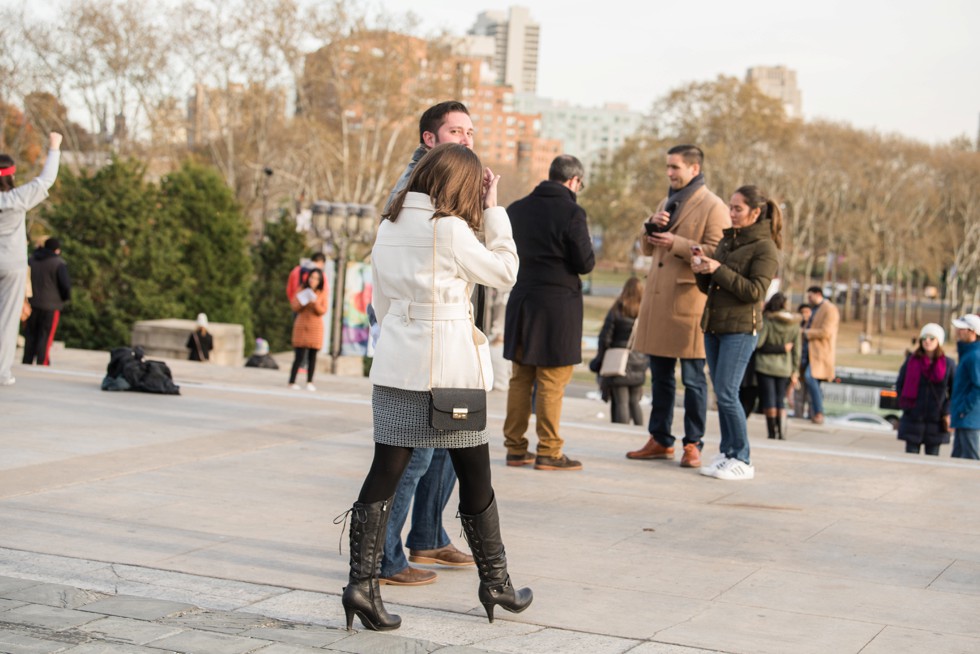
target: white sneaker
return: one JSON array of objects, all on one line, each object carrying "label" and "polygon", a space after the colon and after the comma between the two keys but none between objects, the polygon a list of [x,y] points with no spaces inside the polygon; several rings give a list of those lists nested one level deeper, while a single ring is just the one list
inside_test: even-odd
[{"label": "white sneaker", "polygon": [[723,453],[718,453],[710,460],[711,461],[700,468],[700,474],[713,477],[714,475],[714,471],[728,459]]},{"label": "white sneaker", "polygon": [[314,384],[310,382],[309,381],[306,385],[306,390],[309,391],[316,391],[316,388]]},{"label": "white sneaker", "polygon": [[732,458],[723,463],[714,470],[713,476],[718,479],[725,480],[750,480],[754,478],[754,467],[739,460]]},{"label": "white sneaker", "polygon": [[288,385],[288,387],[292,390],[300,390],[300,386],[298,384],[294,383]]},{"label": "white sneaker", "polygon": [[0,386],[10,386],[15,384],[16,380],[13,376],[12,376],[0,381]]}]

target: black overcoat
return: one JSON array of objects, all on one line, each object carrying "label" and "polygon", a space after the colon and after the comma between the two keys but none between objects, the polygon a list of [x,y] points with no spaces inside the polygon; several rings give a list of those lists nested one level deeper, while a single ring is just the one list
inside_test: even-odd
[{"label": "black overcoat", "polygon": [[504,357],[527,365],[551,367],[573,365],[581,362],[583,310],[581,275],[591,271],[595,264],[595,257],[586,221],[586,213],[576,202],[575,194],[559,182],[543,181],[527,196],[511,204],[507,210],[512,226],[520,264],[516,283],[510,295],[506,311],[504,337]]}]

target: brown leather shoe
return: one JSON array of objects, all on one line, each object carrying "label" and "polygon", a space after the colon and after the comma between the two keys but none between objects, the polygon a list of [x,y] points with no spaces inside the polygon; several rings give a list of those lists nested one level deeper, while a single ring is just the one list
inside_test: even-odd
[{"label": "brown leather shoe", "polygon": [[583,469],[581,461],[569,459],[564,453],[559,457],[554,457],[536,456],[534,468],[540,470],[578,471]]},{"label": "brown leather shoe", "polygon": [[536,456],[528,451],[523,454],[512,454],[508,453],[506,456],[506,462],[507,466],[523,466],[535,463]]},{"label": "brown leather shoe", "polygon": [[430,584],[435,582],[437,575],[434,571],[418,569],[410,567],[409,566],[392,576],[379,578],[379,583],[397,586],[418,586]]},{"label": "brown leather shoe", "polygon": [[824,415],[820,413],[816,414],[814,414],[811,419],[814,424],[820,425],[824,423]]},{"label": "brown leather shoe", "polygon": [[692,443],[684,445],[680,467],[695,468],[699,468],[701,465],[700,451],[695,443]]},{"label": "brown leather shoe", "polygon": [[627,452],[626,457],[630,459],[641,459],[645,460],[652,459],[674,459],[674,447],[665,447],[660,444],[651,436],[645,446],[638,450]]},{"label": "brown leather shoe", "polygon": [[475,565],[474,557],[459,550],[451,543],[444,547],[430,550],[410,550],[409,561],[413,563],[441,565],[454,567]]}]

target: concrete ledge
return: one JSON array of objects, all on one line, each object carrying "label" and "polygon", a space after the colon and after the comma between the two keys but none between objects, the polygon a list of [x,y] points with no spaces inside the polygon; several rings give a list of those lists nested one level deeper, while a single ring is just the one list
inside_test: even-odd
[{"label": "concrete ledge", "polygon": [[[146,355],[153,358],[188,359],[189,352],[186,346],[188,337],[196,327],[196,322],[192,320],[176,319],[136,321],[132,335],[132,345],[142,347]],[[213,338],[214,348],[210,354],[211,363],[230,366],[242,366],[244,361],[244,331],[242,325],[211,322],[207,328]]]}]

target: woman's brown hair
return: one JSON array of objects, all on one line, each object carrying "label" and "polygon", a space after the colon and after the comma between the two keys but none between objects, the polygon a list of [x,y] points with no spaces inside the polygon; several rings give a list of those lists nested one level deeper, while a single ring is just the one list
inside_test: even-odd
[{"label": "woman's brown hair", "polygon": [[771,238],[779,249],[782,245],[782,235],[783,217],[779,205],[772,199],[766,196],[764,192],[755,185],[747,185],[739,188],[734,192],[743,197],[749,209],[760,209],[759,221],[769,219],[770,223]]},{"label": "woman's brown hair", "polygon": [[616,305],[621,313],[626,317],[635,318],[638,316],[640,306],[642,298],[642,285],[638,277],[631,277],[625,283],[621,293],[617,300]]},{"label": "woman's brown hair", "polygon": [[483,214],[483,168],[478,156],[466,146],[454,143],[444,143],[436,146],[423,156],[416,166],[405,189],[396,196],[383,218],[395,222],[401,210],[408,192],[424,193],[430,197],[435,210],[433,217],[456,216],[462,218],[475,232],[481,227]]},{"label": "woman's brown hair", "polygon": [[[322,270],[318,268],[313,268],[308,274],[301,284],[301,288],[309,288],[316,291],[323,291],[325,284],[325,278]],[[315,289],[310,282],[314,275],[318,275],[319,279],[319,284]]]}]

